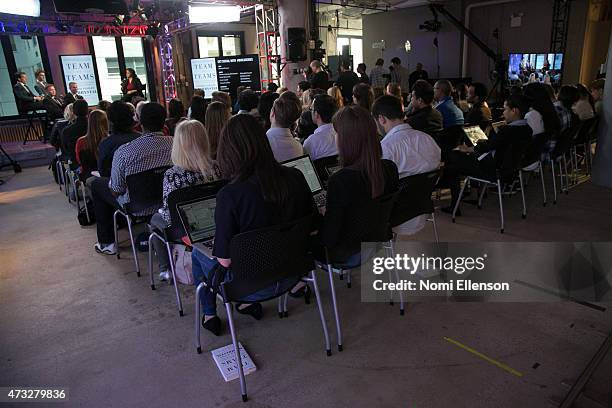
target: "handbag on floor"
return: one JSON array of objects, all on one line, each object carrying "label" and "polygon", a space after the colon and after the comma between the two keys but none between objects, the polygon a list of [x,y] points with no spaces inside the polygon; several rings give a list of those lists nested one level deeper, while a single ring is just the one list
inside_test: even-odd
[{"label": "handbag on floor", "polygon": [[[96,220],[95,219],[95,215],[93,206],[92,201],[86,200],[85,204],[82,208],[79,208],[77,218],[78,221],[81,226],[89,226],[95,224]],[[85,206],[87,207],[87,213],[85,207]],[[89,215],[89,220],[87,216],[87,215]]]},{"label": "handbag on floor", "polygon": [[192,265],[191,252],[186,246],[179,244],[174,244],[172,252],[175,267],[175,271],[176,279],[179,283],[187,285],[194,285],[195,282],[193,277],[192,270]]}]

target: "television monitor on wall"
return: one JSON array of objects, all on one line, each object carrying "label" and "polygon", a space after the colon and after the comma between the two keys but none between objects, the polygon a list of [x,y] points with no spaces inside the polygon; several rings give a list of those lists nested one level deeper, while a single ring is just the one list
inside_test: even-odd
[{"label": "television monitor on wall", "polygon": [[228,92],[234,99],[236,96],[236,90],[238,86],[246,86],[255,91],[260,91],[261,87],[258,55],[253,54],[251,55],[245,55],[192,59],[191,63],[194,88],[200,88],[205,90],[205,97],[209,98],[213,90],[218,90]]},{"label": "television monitor on wall", "polygon": [[551,83],[550,84],[557,87],[561,85],[562,79],[563,60],[564,56],[562,53],[511,53],[509,56],[508,77],[511,85],[522,84],[533,82]]}]

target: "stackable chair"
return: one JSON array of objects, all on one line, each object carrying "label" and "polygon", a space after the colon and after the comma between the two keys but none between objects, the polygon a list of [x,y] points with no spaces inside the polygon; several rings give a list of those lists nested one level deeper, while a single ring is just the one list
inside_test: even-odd
[{"label": "stackable chair", "polygon": [[323,331],[327,356],[331,355],[331,347],[317,280],[314,261],[307,251],[309,238],[313,223],[312,215],[292,222],[241,233],[232,238],[230,245],[231,269],[232,281],[221,282],[218,288],[210,288],[204,281],[198,285],[196,291],[195,320],[197,353],[202,353],[200,338],[200,295],[204,289],[212,291],[225,305],[232,340],[238,363],[242,400],[247,402],[247,391],[237,337],[237,332],[233,316],[232,304],[239,302],[243,299],[280,281],[288,281],[277,295],[259,301],[264,301],[282,297],[301,280],[312,284],[316,299]]},{"label": "stackable chair", "polygon": [[542,133],[534,136],[534,139],[530,146],[528,147],[522,160],[521,168],[519,170],[519,180],[523,180],[523,173],[539,173],[541,183],[543,198],[543,206],[547,206],[547,199],[542,158],[542,153],[549,137],[548,133]]},{"label": "stackable chair", "polygon": [[156,290],[152,265],[153,250],[152,247],[152,240],[157,239],[164,243],[168,254],[179,314],[180,316],[184,316],[181,298],[176,278],[174,260],[172,254],[171,245],[176,244],[183,244],[182,237],[186,235],[179,216],[177,208],[179,204],[207,196],[215,196],[217,193],[226,183],[225,181],[217,181],[215,182],[187,187],[172,191],[168,196],[168,206],[170,215],[171,225],[163,230],[155,228],[149,224],[148,227],[151,232],[148,239],[148,270],[150,277],[151,290]]},{"label": "stackable chair", "polygon": [[596,139],[597,131],[600,120],[600,116],[596,116],[583,122],[579,130],[575,135],[571,143],[570,154],[570,160],[575,181],[577,181],[579,168],[579,157],[578,150],[582,150],[585,174],[590,174],[592,164],[591,145],[593,140]]},{"label": "stackable chair", "polygon": [[[392,236],[390,223],[391,215],[399,193],[397,191],[371,201],[363,206],[354,206],[349,208],[347,219],[354,221],[350,236],[343,239],[343,245],[351,250],[351,254],[361,253],[361,242],[383,243],[387,257],[391,246]],[[335,257],[333,248],[325,248],[325,262],[317,261],[317,267],[328,272],[329,281],[337,333],[338,351],[343,351],[341,325],[333,276],[336,272],[342,280],[345,272],[347,276],[347,287],[351,288],[351,270],[359,267],[368,259],[362,259],[356,264],[351,265],[346,263],[346,260]]]},{"label": "stackable chair", "polygon": [[[115,241],[117,253],[117,259],[120,259],[120,251],[118,237],[118,225],[117,227],[118,216],[122,216],[126,219],[128,228],[137,275],[140,276],[140,268],[132,228],[135,223],[147,222],[154,211],[161,207],[163,194],[163,179],[165,171],[171,166],[163,166],[126,176],[127,190],[129,193],[130,202],[115,211],[113,216],[115,236]],[[153,212],[143,216],[136,216],[135,213],[155,208]]]},{"label": "stackable chair", "polygon": [[[399,194],[391,215],[390,222],[391,227],[396,227],[406,222],[424,214],[431,217],[426,220],[432,223],[435,242],[439,242],[439,239],[435,217],[435,209],[432,194],[436,187],[440,176],[440,169],[437,170],[405,177],[399,180]],[[394,232],[393,238],[390,242],[383,245],[388,252],[387,256],[395,257],[395,245],[396,235]],[[404,315],[405,309],[404,300],[402,290],[399,294],[400,302],[400,315]],[[398,283],[400,279],[397,270],[395,270],[395,276]],[[393,292],[390,292],[390,304],[393,304]],[[389,281],[391,281],[391,272],[389,269]]]},{"label": "stackable chair", "polygon": [[568,194],[569,192],[569,175],[567,169],[567,157],[569,154],[572,146],[572,142],[583,127],[583,123],[576,123],[561,133],[557,139],[557,141],[553,150],[550,154],[550,163],[554,193],[554,204],[557,200],[557,189],[555,168],[558,164],[559,175],[560,192]]},{"label": "stackable chair", "polygon": [[70,160],[68,160],[66,164],[64,176],[63,176],[66,183],[65,188],[69,203],[71,202],[70,191],[71,188],[74,193],[75,202],[77,214],[81,211],[81,197],[86,216],[88,222],[91,222],[88,206],[87,208],[87,196],[86,192],[85,185],[80,179]]}]

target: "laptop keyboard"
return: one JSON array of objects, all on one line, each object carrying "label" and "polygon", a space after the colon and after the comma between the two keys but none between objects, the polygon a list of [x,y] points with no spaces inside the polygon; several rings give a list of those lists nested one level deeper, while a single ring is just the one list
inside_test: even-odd
[{"label": "laptop keyboard", "polygon": [[326,193],[324,192],[322,192],[315,195],[314,194],[314,199],[317,206],[318,207],[325,207],[326,205]]}]

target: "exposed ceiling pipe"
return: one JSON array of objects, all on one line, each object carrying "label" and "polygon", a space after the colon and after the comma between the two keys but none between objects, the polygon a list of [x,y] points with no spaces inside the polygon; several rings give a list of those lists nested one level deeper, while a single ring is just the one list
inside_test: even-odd
[{"label": "exposed ceiling pipe", "polygon": [[[509,3],[516,2],[520,0],[492,0],[478,3],[474,3],[467,6],[465,12],[464,24],[466,28],[470,29],[469,25],[470,23],[470,14],[472,9],[478,7],[484,7],[488,6]],[[468,55],[469,39],[465,34],[463,37],[462,70],[462,77],[466,78],[467,74],[467,65]]]}]

